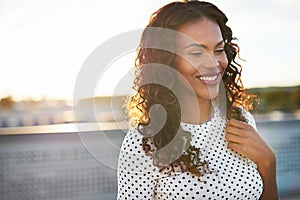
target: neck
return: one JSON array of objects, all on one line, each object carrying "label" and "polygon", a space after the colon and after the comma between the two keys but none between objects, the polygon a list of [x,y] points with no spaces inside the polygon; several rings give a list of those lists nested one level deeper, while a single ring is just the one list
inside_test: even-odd
[{"label": "neck", "polygon": [[203,99],[199,97],[198,96],[196,106],[195,103],[191,103],[189,100],[185,100],[182,106],[182,111],[183,109],[184,113],[182,113],[182,118],[184,122],[195,124],[199,124],[204,123],[210,120],[212,115],[212,107],[211,100]]}]

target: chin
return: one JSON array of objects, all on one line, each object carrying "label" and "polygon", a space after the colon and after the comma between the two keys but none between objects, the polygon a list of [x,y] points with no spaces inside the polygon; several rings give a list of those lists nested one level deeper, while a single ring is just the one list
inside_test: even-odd
[{"label": "chin", "polygon": [[218,94],[219,93],[214,94],[216,93],[212,94],[211,94],[206,98],[210,100],[217,98]]},{"label": "chin", "polygon": [[213,91],[215,92],[208,92],[208,91],[205,93],[202,92],[197,94],[197,97],[199,97],[203,99],[210,100],[217,98],[217,97],[219,93],[220,92]]},{"label": "chin", "polygon": [[219,86],[211,88],[206,88],[205,91],[201,90],[197,92],[197,96],[202,98],[204,99],[211,100],[217,98],[217,97],[219,94]]}]

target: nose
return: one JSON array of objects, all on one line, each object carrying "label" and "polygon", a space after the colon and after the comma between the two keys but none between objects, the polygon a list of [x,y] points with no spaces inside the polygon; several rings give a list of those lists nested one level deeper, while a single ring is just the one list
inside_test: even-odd
[{"label": "nose", "polygon": [[205,57],[203,61],[203,65],[201,65],[205,68],[215,68],[219,66],[219,61],[218,59],[214,54],[206,53]]}]

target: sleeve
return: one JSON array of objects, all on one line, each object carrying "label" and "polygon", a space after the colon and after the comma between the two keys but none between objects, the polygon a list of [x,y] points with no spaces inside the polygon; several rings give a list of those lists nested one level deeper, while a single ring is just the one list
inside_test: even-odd
[{"label": "sleeve", "polygon": [[132,128],[134,129],[130,129],[124,138],[120,151],[118,165],[117,180],[118,178],[118,189],[117,200],[134,199],[138,199],[151,200],[154,194],[156,180],[155,179],[155,175],[158,171],[156,167],[152,163],[152,157],[146,156],[142,148],[142,137],[139,133],[136,128]]}]

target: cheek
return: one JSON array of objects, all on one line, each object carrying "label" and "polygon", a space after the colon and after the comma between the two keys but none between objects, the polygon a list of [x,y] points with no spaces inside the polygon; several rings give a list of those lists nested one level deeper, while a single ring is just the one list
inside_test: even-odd
[{"label": "cheek", "polygon": [[193,65],[181,57],[179,56],[177,56],[175,62],[176,60],[176,67],[177,71],[181,73],[183,75],[190,75],[194,74],[197,70]]},{"label": "cheek", "polygon": [[226,69],[228,65],[228,60],[226,56],[227,55],[223,56],[220,60],[219,58],[220,67],[222,68],[223,72],[223,74]]}]

